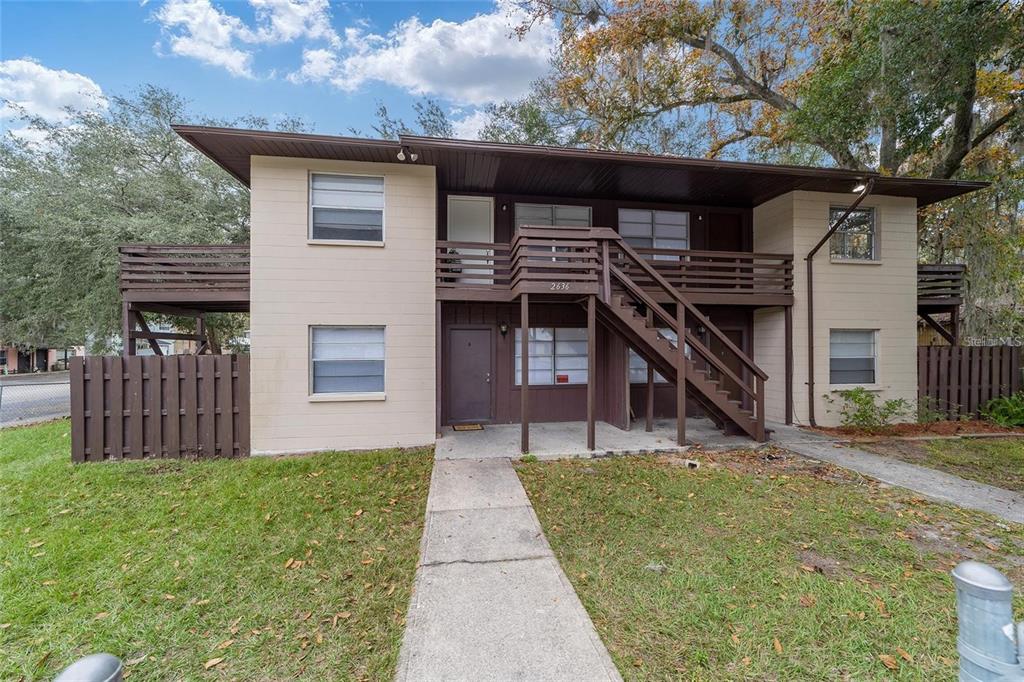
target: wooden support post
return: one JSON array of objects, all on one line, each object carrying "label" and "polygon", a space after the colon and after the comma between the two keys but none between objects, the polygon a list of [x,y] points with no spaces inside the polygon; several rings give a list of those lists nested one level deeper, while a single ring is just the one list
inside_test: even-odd
[{"label": "wooden support post", "polygon": [[435,387],[436,431],[438,437],[440,437],[442,428],[442,379],[443,375],[442,362],[443,357],[442,326],[442,305],[439,299],[435,306],[435,326],[436,330],[435,345]]},{"label": "wooden support post", "polygon": [[[794,369],[793,356],[793,313],[792,306],[784,306],[785,332],[785,423],[792,426],[793,420],[793,373]],[[761,401],[764,402],[763,396]]]},{"label": "wooden support post", "polygon": [[678,303],[676,309],[677,333],[677,375],[676,379],[677,417],[677,442],[679,446],[685,446],[686,418],[686,373],[687,361],[685,355],[685,340],[686,336],[685,317],[685,307]]},{"label": "wooden support post", "polygon": [[122,305],[122,356],[132,356],[136,354],[135,349],[135,343],[131,333],[134,327],[132,319],[132,310],[129,302],[123,302]]},{"label": "wooden support post", "polygon": [[960,346],[960,323],[959,306],[954,306],[950,312],[950,316],[952,340],[951,346]]},{"label": "wooden support post", "polygon": [[202,314],[196,317],[196,326],[197,336],[202,337],[203,340],[198,342],[195,352],[196,355],[202,354],[206,349],[208,342],[206,335],[205,315]]},{"label": "wooden support post", "polygon": [[759,376],[755,376],[756,438],[757,442],[765,442],[765,407],[764,380]]},{"label": "wooden support post", "polygon": [[520,325],[521,343],[521,451],[524,455],[529,452],[529,311],[528,294],[523,293],[521,297]]},{"label": "wooden support post", "polygon": [[[653,432],[654,406],[654,378],[655,372],[651,363],[647,362],[645,418],[645,432]],[[653,311],[648,308],[647,315],[647,326],[654,329],[653,316]]]},{"label": "wooden support post", "polygon": [[587,450],[595,450],[595,429],[596,385],[597,366],[596,359],[596,296],[590,294],[588,298],[587,311],[587,340],[588,364],[587,387]]}]

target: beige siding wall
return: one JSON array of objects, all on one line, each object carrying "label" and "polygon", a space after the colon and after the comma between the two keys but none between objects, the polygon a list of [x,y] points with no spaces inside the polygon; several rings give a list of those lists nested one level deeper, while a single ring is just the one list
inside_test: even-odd
[{"label": "beige siding wall", "polygon": [[[293,452],[329,449],[354,449],[431,444],[435,436],[435,318],[434,247],[436,232],[436,191],[434,167],[253,156],[251,205],[252,283],[251,333],[252,373],[252,448],[255,453]],[[386,327],[385,400],[319,402],[310,398],[308,330],[311,325],[382,325]],[[308,244],[308,179],[310,171],[384,175],[385,181],[385,247]]]},{"label": "beige siding wall", "polygon": [[[785,415],[785,333],[784,312],[782,308],[764,308],[755,311],[753,322],[753,341],[754,361],[770,376],[765,384],[766,402],[766,419],[783,422]],[[753,216],[754,232],[754,252],[793,254],[793,203],[791,194],[787,194],[755,207]]]},{"label": "beige siding wall", "polygon": [[[827,244],[817,255],[814,262],[815,282],[815,417],[820,425],[838,424],[837,406],[829,405],[823,396],[842,389],[829,384],[829,333],[831,329],[878,329],[878,364],[876,384],[869,387],[880,399],[903,398],[913,403],[916,398],[916,277],[917,247],[916,202],[911,198],[877,196],[866,198],[862,205],[875,208],[880,260],[876,263],[831,263]],[[807,370],[807,287],[804,257],[827,230],[830,206],[845,206],[854,200],[855,195],[797,191],[780,197],[754,209],[754,251],[791,251],[794,255],[794,417],[799,424],[808,421]],[[767,363],[775,366],[769,344],[781,336],[782,312],[767,310],[755,316],[755,353],[762,348]],[[765,367],[772,376],[768,383],[769,400],[782,390],[783,376]],[[777,418],[772,405],[766,413],[769,418]],[[791,235],[785,235],[787,220],[792,226]]]}]

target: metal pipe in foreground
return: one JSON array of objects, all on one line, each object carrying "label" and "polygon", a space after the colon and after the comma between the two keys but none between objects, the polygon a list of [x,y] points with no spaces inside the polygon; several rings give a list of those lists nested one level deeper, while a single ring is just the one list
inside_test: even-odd
[{"label": "metal pipe in foreground", "polygon": [[123,667],[121,661],[115,656],[105,653],[100,653],[87,656],[70,665],[55,678],[54,682],[122,682],[123,676]]},{"label": "metal pipe in foreground", "polygon": [[965,682],[986,682],[999,680],[1006,682],[1024,680],[1024,623],[1014,625],[1012,606],[1013,585],[1003,574],[991,566],[975,561],[963,561],[951,572],[956,587],[959,628],[958,647],[960,658],[960,681]]}]

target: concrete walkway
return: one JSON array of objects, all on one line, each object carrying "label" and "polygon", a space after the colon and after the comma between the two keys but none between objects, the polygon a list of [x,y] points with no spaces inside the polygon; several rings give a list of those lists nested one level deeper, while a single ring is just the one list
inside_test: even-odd
[{"label": "concrete walkway", "polygon": [[831,463],[886,483],[911,490],[925,497],[988,513],[1014,523],[1024,523],[1024,494],[1018,493],[962,478],[936,470],[842,445],[825,436],[782,425],[771,425],[775,430],[775,444],[785,449],[810,458]]},{"label": "concrete walkway", "polygon": [[480,460],[437,460],[433,471],[420,559],[396,676],[398,680],[621,680],[589,617],[549,548],[536,515],[508,458]]}]

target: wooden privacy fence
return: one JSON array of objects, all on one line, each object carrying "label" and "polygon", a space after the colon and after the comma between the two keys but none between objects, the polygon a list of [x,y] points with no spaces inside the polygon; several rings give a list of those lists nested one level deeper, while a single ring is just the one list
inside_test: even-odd
[{"label": "wooden privacy fence", "polygon": [[918,348],[918,401],[950,419],[956,419],[962,416],[979,416],[981,409],[993,398],[1011,395],[1022,389],[1021,347],[1007,346],[960,347],[952,346],[923,346]]},{"label": "wooden privacy fence", "polygon": [[71,369],[72,460],[76,462],[150,458],[203,458],[248,456],[250,449],[250,386],[249,355],[180,355],[176,356],[94,356],[72,358]]}]

